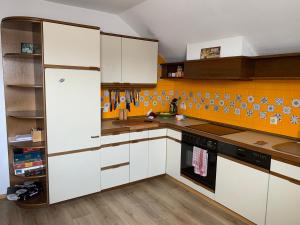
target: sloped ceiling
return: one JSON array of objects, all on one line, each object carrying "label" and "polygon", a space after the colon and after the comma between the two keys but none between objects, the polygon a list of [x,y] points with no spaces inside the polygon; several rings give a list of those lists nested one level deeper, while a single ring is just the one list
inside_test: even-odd
[{"label": "sloped ceiling", "polygon": [[186,49],[187,43],[201,42],[236,36],[244,36],[252,45],[259,55],[264,54],[269,54],[293,52],[300,52],[300,0],[190,0],[147,0],[131,8],[120,15],[134,30],[142,36],[157,38],[160,42],[160,53],[169,61],[185,59]]}]

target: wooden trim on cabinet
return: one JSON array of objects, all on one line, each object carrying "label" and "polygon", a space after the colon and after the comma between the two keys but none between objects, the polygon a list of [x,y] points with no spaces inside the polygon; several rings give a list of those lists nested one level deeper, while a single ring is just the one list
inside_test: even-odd
[{"label": "wooden trim on cabinet", "polygon": [[285,159],[279,158],[281,157],[271,156],[273,160],[275,160],[285,163],[290,164],[295,166],[300,167],[300,163],[299,163]]},{"label": "wooden trim on cabinet", "polygon": [[100,68],[98,67],[90,67],[76,66],[60,65],[54,65],[44,64],[44,68],[62,69],[70,69],[81,70],[85,70],[100,71]]},{"label": "wooden trim on cabinet", "polygon": [[101,171],[112,169],[113,169],[125,166],[129,165],[129,162],[125,162],[127,163],[123,163],[114,165],[101,168]]},{"label": "wooden trim on cabinet", "polygon": [[108,144],[101,145],[101,149],[104,148],[110,147],[114,147],[127,144],[130,144],[130,141],[125,141],[123,142],[119,142]]},{"label": "wooden trim on cabinet", "polygon": [[167,138],[181,144],[182,142],[180,140],[167,136]]},{"label": "wooden trim on cabinet", "polygon": [[119,34],[104,32],[101,31],[100,34],[103,35],[113,36],[125,38],[134,39],[147,41],[156,42],[160,42],[157,39],[145,38],[133,36]]},{"label": "wooden trim on cabinet", "polygon": [[218,156],[219,156],[225,159],[238,163],[245,166],[250,167],[254,169],[258,170],[265,173],[270,173],[270,171],[268,170],[254,165],[240,160],[226,155],[219,153],[218,152]]},{"label": "wooden trim on cabinet", "polygon": [[60,156],[65,155],[78,153],[90,151],[95,151],[100,149],[102,147],[98,146],[100,147],[86,148],[87,149],[72,150],[63,152],[53,153],[48,154],[48,157]]},{"label": "wooden trim on cabinet", "polygon": [[292,183],[300,186],[300,180],[295,179],[281,174],[271,171],[270,170],[270,174],[277,177],[281,178],[288,181]]},{"label": "wooden trim on cabinet", "polygon": [[130,140],[130,144],[136,144],[134,143],[144,142],[149,140],[149,138],[142,138],[144,139]]},{"label": "wooden trim on cabinet", "polygon": [[71,26],[84,28],[91,29],[100,30],[100,27],[88,25],[75,23],[71,22],[67,22],[55,20],[49,19],[42,19],[43,22],[57,23],[58,24],[67,25]]}]

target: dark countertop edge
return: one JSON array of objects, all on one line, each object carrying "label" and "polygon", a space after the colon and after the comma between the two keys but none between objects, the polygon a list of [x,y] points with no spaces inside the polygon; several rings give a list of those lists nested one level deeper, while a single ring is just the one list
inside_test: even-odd
[{"label": "dark countertop edge", "polygon": [[[170,123],[166,121],[167,122],[159,122],[159,126],[156,128],[145,128],[145,130],[150,130],[164,128],[168,128],[173,129],[179,131],[183,131],[192,133],[219,141],[239,146],[254,151],[262,153],[269,155],[271,155],[273,159],[281,161],[298,166],[300,167],[300,158],[299,156],[288,153],[282,152],[274,149],[272,150],[257,146],[250,145],[245,143],[232,140],[226,138],[221,136],[199,131],[199,130],[192,129],[186,126],[181,126],[174,124],[170,124]],[[130,132],[130,130],[127,126],[122,128],[121,128],[102,129],[101,135],[104,136],[108,135],[113,134],[116,132],[121,133]],[[269,133],[256,131],[258,133],[271,135],[273,135]],[[249,131],[253,131],[254,130],[241,129],[241,132]],[[192,119],[201,121],[205,121],[205,120],[193,118],[189,118]],[[282,139],[283,136],[274,135],[272,136],[281,137]],[[294,139],[288,138],[289,139],[295,141]],[[227,126],[228,127],[235,127],[233,126]],[[212,122],[212,123],[217,124],[219,124],[217,123]],[[219,123],[221,126],[222,124]],[[287,138],[286,135],[285,138]],[[110,119],[113,120],[115,119]]]}]

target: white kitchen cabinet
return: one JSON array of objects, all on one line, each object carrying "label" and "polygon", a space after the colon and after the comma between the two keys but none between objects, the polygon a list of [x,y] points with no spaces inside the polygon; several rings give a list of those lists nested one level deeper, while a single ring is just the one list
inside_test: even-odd
[{"label": "white kitchen cabinet", "polygon": [[133,182],[139,180],[144,179],[148,177],[148,141],[141,141],[139,142],[130,144],[130,182]]},{"label": "white kitchen cabinet", "polygon": [[149,41],[127,38],[122,38],[122,83],[136,83],[153,84],[157,83],[157,68],[158,46],[158,42]]},{"label": "white kitchen cabinet", "polygon": [[73,26],[55,23],[47,22],[43,22],[44,63],[54,65],[80,66],[85,67],[100,67],[100,34],[99,30]]},{"label": "white kitchen cabinet", "polygon": [[173,140],[169,139],[167,139],[167,160],[166,173],[174,178],[179,179],[180,179],[180,175],[181,157],[181,144]]},{"label": "white kitchen cabinet", "polygon": [[123,185],[124,184],[129,183],[129,165],[125,165],[123,166],[118,166],[118,167],[105,170],[102,170],[101,173],[101,189],[103,190],[117,186]]},{"label": "white kitchen cabinet", "polygon": [[50,157],[48,158],[49,184],[49,200],[50,204],[74,198],[82,196],[100,191],[100,158],[99,151],[89,151],[77,153],[64,155]]},{"label": "white kitchen cabinet", "polygon": [[216,188],[215,193],[216,201],[223,205],[248,219],[253,222],[259,225],[265,224],[265,217],[267,200],[268,188],[269,174],[261,171],[241,164],[219,156],[218,155],[217,164]]},{"label": "white kitchen cabinet", "polygon": [[149,177],[157,176],[158,175],[165,174],[166,170],[166,138],[161,138],[163,139],[149,140]]},{"label": "white kitchen cabinet", "polygon": [[124,163],[129,162],[129,144],[121,144],[123,145],[114,146],[103,148],[102,148],[100,152],[101,156],[101,168],[115,165]]},{"label": "white kitchen cabinet", "polygon": [[100,124],[100,72],[98,71],[72,70],[66,69],[45,69],[46,101],[46,111],[48,152],[49,154],[74,150],[96,147],[100,146],[100,138],[99,136],[101,131]]},{"label": "white kitchen cabinet", "polygon": [[284,179],[272,175],[270,176],[269,185],[268,200],[266,222],[267,225],[298,225],[300,221],[300,185],[296,184]]},{"label": "white kitchen cabinet", "polygon": [[122,38],[120,37],[108,35],[101,34],[101,71],[102,79],[101,79],[103,83],[116,83],[114,82],[120,83],[122,80],[122,71],[121,46]]}]

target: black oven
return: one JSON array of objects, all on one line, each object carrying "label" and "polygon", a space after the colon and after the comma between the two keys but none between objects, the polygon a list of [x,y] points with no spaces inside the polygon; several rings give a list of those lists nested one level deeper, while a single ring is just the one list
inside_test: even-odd
[{"label": "black oven", "polygon": [[[218,141],[201,136],[186,132],[182,132],[181,158],[181,175],[193,180],[195,182],[205,186],[210,190],[214,192],[215,188],[216,173],[217,157],[217,149]],[[207,151],[208,158],[207,159],[207,172],[206,176],[202,176],[196,173],[195,172],[194,167],[192,162],[193,160],[193,152],[194,146],[198,147]]]}]

